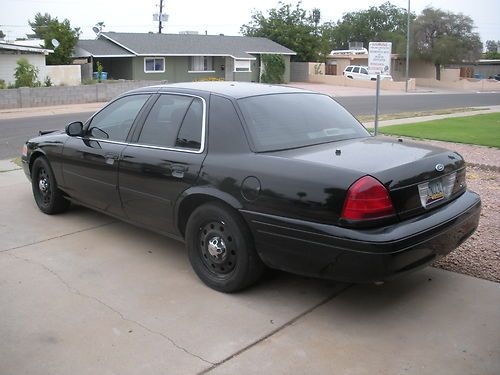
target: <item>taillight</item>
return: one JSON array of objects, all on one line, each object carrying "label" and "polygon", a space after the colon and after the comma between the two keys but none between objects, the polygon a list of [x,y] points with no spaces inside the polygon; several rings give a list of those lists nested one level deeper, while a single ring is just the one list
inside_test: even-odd
[{"label": "taillight", "polygon": [[377,219],[391,216],[395,214],[394,208],[387,189],[377,180],[370,176],[365,176],[356,181],[349,189],[345,200],[341,217],[348,220],[366,220]]}]

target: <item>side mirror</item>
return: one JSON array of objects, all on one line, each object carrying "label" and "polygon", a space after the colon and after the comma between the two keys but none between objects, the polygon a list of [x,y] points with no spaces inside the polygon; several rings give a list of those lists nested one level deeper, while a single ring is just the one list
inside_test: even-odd
[{"label": "side mirror", "polygon": [[73,122],[67,125],[65,129],[67,135],[72,136],[81,136],[83,132],[83,123],[80,121],[75,121],[77,122]]}]

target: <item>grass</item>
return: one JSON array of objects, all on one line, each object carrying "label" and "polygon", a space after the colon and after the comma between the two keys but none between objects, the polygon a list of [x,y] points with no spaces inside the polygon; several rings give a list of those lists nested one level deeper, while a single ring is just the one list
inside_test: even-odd
[{"label": "grass", "polygon": [[462,117],[436,120],[411,124],[388,126],[380,128],[380,133],[388,135],[393,135],[404,136],[423,139],[428,139],[487,146],[500,148],[500,113],[491,113]]},{"label": "grass", "polygon": [[[405,112],[393,114],[383,114],[379,115],[379,121],[388,120],[400,119],[414,117],[419,117],[435,115],[440,115],[457,113],[479,111],[485,108],[478,108],[466,107],[464,108],[456,108],[435,110],[431,111],[411,112]],[[361,115],[355,117],[361,122],[370,122],[375,120],[374,115]]]}]

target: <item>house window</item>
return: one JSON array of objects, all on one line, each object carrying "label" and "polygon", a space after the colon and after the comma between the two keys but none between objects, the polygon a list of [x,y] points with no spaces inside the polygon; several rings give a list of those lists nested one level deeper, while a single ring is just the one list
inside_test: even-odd
[{"label": "house window", "polygon": [[251,61],[249,60],[239,60],[235,59],[234,62],[234,72],[250,72],[251,70]]},{"label": "house window", "polygon": [[148,58],[144,58],[144,72],[147,73],[161,73],[165,72],[165,58],[163,57]]},{"label": "house window", "polygon": [[213,67],[213,57],[211,56],[192,56],[190,57],[189,58],[189,66],[188,68],[189,72],[214,72]]}]

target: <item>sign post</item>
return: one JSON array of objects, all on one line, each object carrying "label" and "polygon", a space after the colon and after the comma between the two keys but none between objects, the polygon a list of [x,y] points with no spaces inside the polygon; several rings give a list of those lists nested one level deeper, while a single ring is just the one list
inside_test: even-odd
[{"label": "sign post", "polygon": [[377,74],[376,83],[376,98],[375,111],[374,134],[377,135],[378,133],[378,120],[379,106],[380,84],[380,75],[383,74],[390,75],[391,65],[391,58],[392,42],[369,42],[368,70],[370,74]]}]

